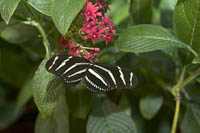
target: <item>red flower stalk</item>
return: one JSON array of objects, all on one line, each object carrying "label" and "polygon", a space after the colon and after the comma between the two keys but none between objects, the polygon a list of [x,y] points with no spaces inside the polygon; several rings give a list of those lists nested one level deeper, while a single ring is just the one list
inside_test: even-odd
[{"label": "red flower stalk", "polygon": [[70,49],[69,48],[68,54],[72,54],[74,56],[78,56],[80,51],[80,45],[76,46],[74,46],[74,44],[70,42],[68,42],[68,45]]},{"label": "red flower stalk", "polygon": [[[96,55],[97,57],[98,53],[95,53],[91,52],[89,53],[88,53],[83,57],[88,60],[93,60]],[[97,61],[96,59],[95,61]]]},{"label": "red flower stalk", "polygon": [[[67,40],[63,37],[62,37],[60,41],[57,43],[62,46],[62,50],[65,50],[66,46],[70,47],[69,48],[68,54],[75,56],[82,56],[86,59],[90,60],[94,59],[94,57],[98,55],[98,53],[94,53],[97,52],[101,51],[100,50],[100,48],[94,48],[88,47],[84,47],[79,44],[75,45],[75,44]],[[92,52],[88,52],[88,50],[91,50]],[[94,52],[92,51],[96,51]]]}]

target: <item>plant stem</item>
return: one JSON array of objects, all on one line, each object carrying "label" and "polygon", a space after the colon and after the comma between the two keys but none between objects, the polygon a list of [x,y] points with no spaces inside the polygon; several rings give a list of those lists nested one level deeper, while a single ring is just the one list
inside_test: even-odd
[{"label": "plant stem", "polygon": [[51,52],[50,45],[45,32],[41,25],[39,25],[41,24],[33,20],[29,21],[27,21],[23,22],[23,23],[32,25],[36,27],[39,31],[42,37],[43,43],[44,46],[46,51],[46,55],[47,57],[51,57]]},{"label": "plant stem", "polygon": [[197,70],[191,73],[189,77],[182,82],[179,86],[180,89],[184,87],[188,84],[198,76],[200,75],[200,68],[197,69]]},{"label": "plant stem", "polygon": [[178,82],[177,85],[176,85],[172,88],[172,92],[176,99],[176,106],[175,110],[173,123],[171,133],[175,133],[176,131],[178,120],[179,113],[180,109],[180,92],[182,88],[183,88],[198,76],[200,75],[200,68],[199,68],[190,74],[191,75],[184,80],[185,70],[186,72],[186,68],[185,66],[182,72]]},{"label": "plant stem", "polygon": [[174,116],[172,128],[171,133],[176,133],[177,123],[178,123],[178,119],[180,108],[180,96],[179,91],[176,95],[176,106]]},{"label": "plant stem", "polygon": [[200,68],[198,68],[198,69],[191,73],[189,77],[188,77],[184,80],[183,81],[185,70],[185,68],[183,71],[180,78],[178,83],[176,83],[178,84],[174,86],[172,90],[173,95],[176,96],[176,93],[181,92],[179,91],[183,88],[198,76],[200,75]]},{"label": "plant stem", "polygon": [[184,79],[186,68],[185,66],[182,71],[178,80],[178,82],[172,89],[172,93],[175,98],[176,96],[176,94],[180,91],[180,87],[179,87],[183,81]]},{"label": "plant stem", "polygon": [[[45,47],[46,52],[46,56],[49,57],[51,56],[51,51],[48,39],[47,38],[46,34],[44,30],[40,24],[39,22],[32,20],[28,20],[30,21],[26,21],[22,23],[29,24],[36,27],[39,31],[42,37],[44,47]],[[27,2],[28,1],[22,0],[23,3],[25,7],[33,18],[37,19],[37,17],[33,12],[29,6]]]},{"label": "plant stem", "polygon": [[22,2],[23,4],[30,14],[30,15],[36,19],[36,15],[34,14],[32,10],[29,6],[27,2],[28,1],[22,0]]}]

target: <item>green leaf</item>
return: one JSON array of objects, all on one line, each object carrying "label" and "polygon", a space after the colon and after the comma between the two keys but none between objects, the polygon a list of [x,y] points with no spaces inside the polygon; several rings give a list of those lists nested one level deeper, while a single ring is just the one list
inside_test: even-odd
[{"label": "green leaf", "polygon": [[34,8],[40,12],[46,15],[51,16],[51,12],[53,0],[28,0],[27,2]]},{"label": "green leaf", "polygon": [[86,133],[86,126],[88,119],[81,119],[74,117],[70,115],[70,133]]},{"label": "green leaf", "polygon": [[21,89],[18,95],[16,105],[16,110],[17,112],[31,99],[33,95],[32,86],[32,80],[29,80],[26,82],[25,83]]},{"label": "green leaf", "polygon": [[37,57],[37,56],[41,57],[45,57],[45,52],[46,54],[45,49],[43,44],[42,46],[42,39],[40,38],[34,38],[36,39],[29,40],[25,42],[19,44],[19,46],[30,54],[31,54]]},{"label": "green leaf", "polygon": [[60,79],[55,76],[47,71],[45,68],[45,65],[47,61],[47,58],[45,58],[41,63],[36,72],[33,78],[33,94],[34,100],[39,110],[43,116],[45,118],[49,116],[52,112],[54,108],[56,105],[58,98],[60,94],[63,90],[63,85],[60,80]]},{"label": "green leaf", "polygon": [[148,96],[147,96],[143,98],[141,98],[139,105],[140,110],[142,115],[143,115],[144,118],[148,119],[152,119],[154,117],[161,107],[163,103],[163,97],[161,96],[156,96],[150,95]]},{"label": "green leaf", "polygon": [[30,25],[25,25],[27,24],[18,23],[20,24],[11,25],[6,27],[5,29],[1,31],[1,34],[0,34],[3,39],[11,43],[13,43],[17,44],[25,42],[32,39],[35,39],[38,35],[39,34],[36,28]]},{"label": "green leaf", "polygon": [[194,53],[193,54],[197,55],[189,46],[180,41],[169,31],[163,27],[155,25],[146,24],[140,25],[130,27],[125,30],[119,34],[119,41],[118,39],[115,43],[116,48],[117,48],[121,51],[127,52],[131,52],[140,53],[153,51],[162,49],[174,47],[181,48],[189,48],[187,49]]},{"label": "green leaf", "polygon": [[102,49],[98,55],[98,59],[99,59],[98,61],[100,62],[114,64],[121,58],[126,54],[123,52],[121,52],[117,49],[113,47],[110,47]]},{"label": "green leaf", "polygon": [[0,7],[0,12],[2,17],[4,21],[8,24],[12,16],[18,5],[20,1],[21,0],[2,0]]},{"label": "green leaf", "polygon": [[5,103],[5,104],[0,106],[0,130],[7,128],[17,120],[21,114],[20,112],[16,112],[15,109],[15,104],[13,103]]},{"label": "green leaf", "polygon": [[163,10],[174,10],[177,2],[179,0],[161,0],[160,4],[160,8]]},{"label": "green leaf", "polygon": [[52,10],[52,17],[55,24],[58,29],[61,33],[63,35],[65,35],[67,33],[68,29],[70,26],[72,22],[75,18],[79,12],[82,8],[85,3],[85,0],[54,0]]},{"label": "green leaf", "polygon": [[192,61],[193,64],[199,64],[200,62],[200,56],[196,56]]},{"label": "green leaf", "polygon": [[107,11],[107,15],[112,19],[112,23],[116,25],[117,25],[121,22],[128,17],[129,17],[129,5],[128,1],[125,1],[113,0],[111,5],[109,5],[109,6],[111,10],[112,11]]},{"label": "green leaf", "polygon": [[3,0],[0,0],[0,7],[1,5],[1,4]]},{"label": "green leaf", "polygon": [[60,95],[57,105],[55,108],[55,109],[52,114],[52,115],[45,119],[41,116],[43,115],[38,115],[38,117],[36,121],[35,132],[36,133],[69,133],[69,115],[68,106],[66,102],[66,100],[64,96],[64,92],[62,95]]},{"label": "green leaf", "polygon": [[70,113],[77,118],[84,119],[88,116],[88,114],[91,109],[93,100],[93,96],[91,92],[84,86],[83,82],[80,83],[80,84],[74,87],[67,88],[67,91],[66,96],[68,104],[70,109]]},{"label": "green leaf", "polygon": [[198,0],[190,0],[182,1],[184,0],[179,0],[176,6],[174,13],[174,27],[176,34],[180,40],[181,40],[187,44],[189,45],[193,45],[191,47],[198,53],[200,53],[200,40],[199,36],[200,32],[200,1]]},{"label": "green leaf", "polygon": [[164,27],[169,29],[173,29],[173,14],[176,4],[178,0],[161,0],[160,5],[159,13],[160,15],[160,21],[162,26],[164,26]]},{"label": "green leaf", "polygon": [[87,125],[87,133],[127,133],[137,133],[135,125],[131,117],[122,112],[119,107],[113,104],[110,100],[106,99],[104,100],[100,98],[101,99],[96,99],[94,104],[93,106],[93,110],[89,117]]},{"label": "green leaf", "polygon": [[29,62],[31,62],[29,58],[28,59],[29,55],[28,54],[18,47],[14,45],[8,43],[0,39],[0,77],[1,81],[14,87],[15,88],[20,88],[24,83],[27,78],[32,74],[33,74],[33,70],[34,66]]},{"label": "green leaf", "polygon": [[137,24],[147,24],[151,23],[152,19],[152,12],[153,0],[131,0],[130,7],[130,11],[133,21]]},{"label": "green leaf", "polygon": [[4,86],[0,84],[0,133],[2,129],[3,130],[7,128],[12,124],[20,117],[21,113],[22,112],[16,112],[15,109],[15,103],[13,102],[8,101],[9,95],[11,94],[12,96],[13,92],[10,88]]},{"label": "green leaf", "polygon": [[198,105],[193,104],[192,106],[191,104],[192,110],[192,111],[194,115],[199,126],[200,128],[200,106]]},{"label": "green leaf", "polygon": [[200,129],[200,126],[196,118],[195,117],[193,110],[190,104],[189,106],[188,104],[187,109],[187,110],[185,114],[183,119],[182,126],[181,125],[183,133],[199,133]]}]

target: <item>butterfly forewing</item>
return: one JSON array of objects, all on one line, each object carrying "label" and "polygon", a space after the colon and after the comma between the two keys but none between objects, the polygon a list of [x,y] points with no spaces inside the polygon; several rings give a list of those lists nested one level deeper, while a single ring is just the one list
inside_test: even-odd
[{"label": "butterfly forewing", "polygon": [[109,82],[99,73],[94,69],[93,68],[92,66],[91,68],[89,68],[84,77],[84,81],[86,85],[86,87],[90,90],[98,92],[96,91],[102,91],[104,92],[109,90],[110,86]]},{"label": "butterfly forewing", "polygon": [[70,85],[75,85],[79,83],[89,67],[90,62],[87,60],[83,58],[70,56],[68,57],[63,55],[59,55],[52,58],[46,63],[46,69],[50,72],[56,75],[61,77],[64,80],[65,84]]}]

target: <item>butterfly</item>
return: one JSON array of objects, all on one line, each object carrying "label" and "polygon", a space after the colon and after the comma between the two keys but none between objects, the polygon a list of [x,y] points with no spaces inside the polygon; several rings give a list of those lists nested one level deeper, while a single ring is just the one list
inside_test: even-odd
[{"label": "butterfly", "polygon": [[97,92],[106,92],[110,90],[122,88],[134,88],[136,85],[138,81],[135,74],[132,72],[124,68],[115,65],[103,63],[95,63],[81,57],[71,56],[62,55],[58,55],[58,56],[53,57],[47,61],[46,66],[47,71],[54,74],[58,76],[63,80],[66,85],[71,86],[77,85],[79,83],[83,80],[85,85],[89,90]]}]

